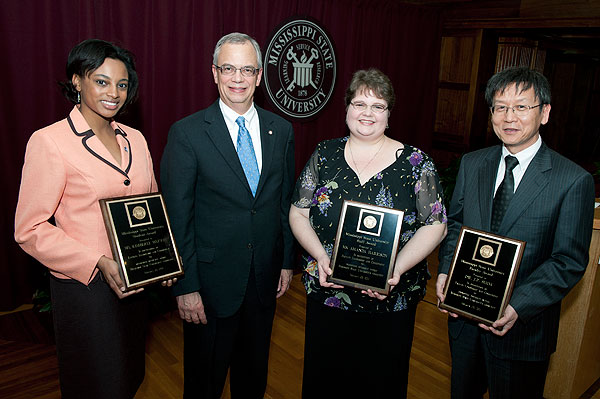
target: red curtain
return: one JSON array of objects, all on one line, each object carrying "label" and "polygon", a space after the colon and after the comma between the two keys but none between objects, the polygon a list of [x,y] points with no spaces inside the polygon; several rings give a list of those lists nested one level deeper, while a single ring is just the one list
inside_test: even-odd
[{"label": "red curtain", "polygon": [[[141,130],[149,143],[157,172],[170,125],[177,120],[211,104],[218,96],[211,74],[212,52],[217,40],[226,33],[240,31],[255,37],[264,50],[271,32],[284,20],[295,15],[312,17],[325,28],[334,44],[337,61],[337,77],[336,86],[330,102],[316,120],[295,124],[297,174],[320,140],[346,135],[343,95],[354,70],[375,66],[392,78],[398,100],[391,116],[388,134],[395,139],[415,145],[426,151],[430,149],[435,107],[441,21],[438,9],[404,4],[391,0],[368,1],[356,0],[248,0],[244,1],[146,0],[129,1],[109,0],[21,0],[2,2],[0,9],[0,77],[2,84],[0,99],[0,160],[3,171],[0,177],[3,190],[0,200],[1,245],[5,261],[0,263],[0,310],[7,310],[31,301],[32,290],[39,284],[43,268],[19,249],[13,238],[14,215],[26,142],[32,132],[65,117],[72,106],[61,95],[56,82],[65,79],[64,70],[69,50],[81,40],[94,37],[112,41],[130,50],[136,55],[140,84],[140,97],[119,120]],[[256,103],[274,111],[262,90],[257,90]]]}]

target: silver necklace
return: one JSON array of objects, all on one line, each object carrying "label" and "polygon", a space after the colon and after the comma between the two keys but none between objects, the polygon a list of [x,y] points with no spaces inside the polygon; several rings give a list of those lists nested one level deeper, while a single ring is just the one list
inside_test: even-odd
[{"label": "silver necklace", "polygon": [[363,173],[366,169],[379,153],[381,150],[383,146],[386,136],[383,136],[382,140],[381,138],[381,143],[377,151],[371,158],[368,162],[362,169],[363,170],[359,170],[358,166],[354,158],[351,146],[350,139],[348,141],[348,146],[350,151],[351,157],[357,171],[357,175],[360,182],[360,178],[362,171]]}]

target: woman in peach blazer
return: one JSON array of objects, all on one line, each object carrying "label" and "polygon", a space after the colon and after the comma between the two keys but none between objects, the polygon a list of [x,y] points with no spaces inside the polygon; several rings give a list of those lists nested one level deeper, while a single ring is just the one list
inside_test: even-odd
[{"label": "woman in peach blazer", "polygon": [[15,239],[25,251],[49,268],[53,316],[59,364],[62,398],[132,398],[144,377],[144,350],[147,301],[141,291],[124,292],[116,264],[113,260],[98,199],[158,191],[151,158],[145,139],[140,132],[115,122],[113,117],[136,96],[138,83],[132,56],[125,50],[102,40],[87,40],[72,48],[67,64],[67,82],[62,84],[64,95],[76,105],[67,118],[35,132],[27,144],[15,221]]}]

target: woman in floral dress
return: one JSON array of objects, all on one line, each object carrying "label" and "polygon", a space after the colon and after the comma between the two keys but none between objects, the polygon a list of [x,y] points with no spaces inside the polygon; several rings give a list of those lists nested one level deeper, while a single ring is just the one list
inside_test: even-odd
[{"label": "woman in floral dress", "polygon": [[[377,69],[356,71],[346,93],[348,137],[320,142],[298,179],[290,213],[290,222],[294,235],[305,251],[303,280],[307,293],[303,398],[338,397],[406,397],[409,362],[417,304],[423,297],[429,275],[425,259],[446,235],[446,216],[439,179],[433,161],[421,150],[385,136],[389,115],[394,103],[394,92],[389,78]],[[330,261],[341,210],[344,200],[352,200],[404,211],[399,250],[389,284],[393,287],[388,297],[369,290],[363,291],[326,282],[326,277],[331,274]]]}]

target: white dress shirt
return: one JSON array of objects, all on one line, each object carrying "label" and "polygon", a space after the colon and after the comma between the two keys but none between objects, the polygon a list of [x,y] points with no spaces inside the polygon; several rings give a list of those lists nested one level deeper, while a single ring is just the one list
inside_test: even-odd
[{"label": "white dress shirt", "polygon": [[542,144],[541,136],[539,134],[537,141],[532,145],[516,154],[511,154],[503,144],[502,149],[502,157],[500,161],[495,186],[495,193],[503,180],[506,168],[506,164],[504,160],[507,155],[511,155],[517,158],[519,163],[512,171],[514,179],[514,191],[516,192],[518,186],[528,166],[540,148]]},{"label": "white dress shirt", "polygon": [[245,120],[245,125],[250,134],[258,165],[259,173],[262,169],[262,152],[260,134],[260,127],[258,114],[253,104],[244,115],[240,115],[235,111],[229,107],[219,98],[219,105],[234,145],[237,152],[237,142],[239,127],[236,120],[239,116],[243,116]]}]

